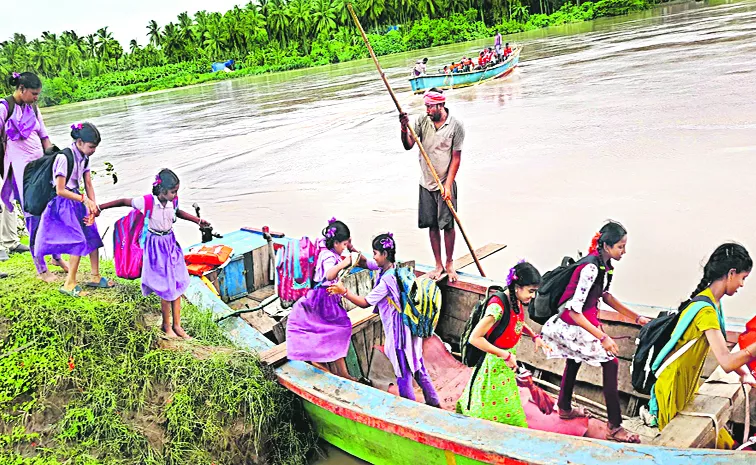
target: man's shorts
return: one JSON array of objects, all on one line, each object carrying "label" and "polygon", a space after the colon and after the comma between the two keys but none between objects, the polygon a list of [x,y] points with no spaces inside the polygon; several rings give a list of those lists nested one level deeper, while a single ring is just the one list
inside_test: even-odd
[{"label": "man's shorts", "polygon": [[[418,228],[435,228],[443,230],[452,229],[454,226],[454,218],[448,206],[441,195],[441,190],[430,191],[419,185]],[[455,210],[457,210],[457,186],[455,181],[452,187],[452,196],[451,200]]]}]

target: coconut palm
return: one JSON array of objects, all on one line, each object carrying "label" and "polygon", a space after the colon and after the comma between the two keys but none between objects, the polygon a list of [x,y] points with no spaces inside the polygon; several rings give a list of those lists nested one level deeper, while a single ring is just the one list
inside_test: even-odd
[{"label": "coconut palm", "polygon": [[151,20],[146,27],[148,30],[149,43],[153,45],[153,46],[157,48],[161,45],[161,33],[159,25],[157,24],[155,20]]},{"label": "coconut palm", "polygon": [[312,7],[312,21],[316,34],[328,33],[336,29],[336,22],[338,14],[333,0],[315,0]]}]

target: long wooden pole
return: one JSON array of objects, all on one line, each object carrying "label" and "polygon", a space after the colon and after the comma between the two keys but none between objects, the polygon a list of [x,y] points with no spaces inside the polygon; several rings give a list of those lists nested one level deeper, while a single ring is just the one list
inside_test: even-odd
[{"label": "long wooden pole", "polygon": [[[383,71],[363,29],[355,13],[351,4],[346,5],[366,45],[376,67],[399,113],[403,113],[401,106]],[[486,277],[476,253],[464,229],[451,200],[446,200],[446,203],[459,227],[460,230],[473,258],[480,275]],[[430,159],[412,125],[408,125],[408,130],[415,141],[431,172],[443,195],[444,193],[444,188]]]}]

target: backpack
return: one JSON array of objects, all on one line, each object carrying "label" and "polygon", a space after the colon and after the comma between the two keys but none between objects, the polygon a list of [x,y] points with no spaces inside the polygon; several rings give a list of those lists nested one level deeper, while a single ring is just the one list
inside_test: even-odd
[{"label": "backpack", "polygon": [[313,280],[318,257],[322,247],[307,237],[302,237],[301,239],[288,241],[284,248],[278,250],[277,254],[276,275],[276,289],[283,309],[290,308],[297,300],[306,295],[308,291],[314,288],[316,284]]},{"label": "backpack", "polygon": [[441,291],[434,280],[424,277],[416,277],[414,271],[414,265],[396,266],[387,272],[395,275],[400,295],[400,302],[396,303],[389,296],[386,300],[401,314],[403,324],[409,327],[412,335],[417,337],[426,338],[432,335],[439,320],[442,303],[442,296]]},{"label": "backpack", "polygon": [[497,297],[503,302],[504,312],[501,319],[490,329],[490,335],[485,336],[489,342],[493,343],[501,337],[508,327],[511,314],[511,310],[509,307],[509,300],[501,286],[492,285],[487,288],[485,298],[476,303],[466,324],[460,339],[460,346],[462,361],[467,367],[474,367],[485,357],[485,352],[472,345],[469,341],[471,333],[485,314],[485,312],[493,297]]},{"label": "backpack", "polygon": [[[65,182],[68,183],[72,174],[74,166],[74,155],[69,147],[59,152],[44,156],[27,164],[24,172],[23,181],[23,203],[24,211],[34,216],[41,216],[50,201],[57,196],[55,184],[53,186],[53,165],[58,154],[61,153],[66,156],[68,169]],[[87,157],[85,163],[85,167],[88,166],[89,160]]]},{"label": "backpack", "polygon": [[[636,391],[646,395],[650,394],[657,379],[658,368],[668,356],[700,310],[707,306],[715,306],[709,297],[697,296],[690,301],[696,305],[685,312],[684,321],[679,320],[682,312],[675,311],[671,312],[661,312],[658,317],[642,327],[636,342],[637,347],[631,363],[631,384]],[[686,349],[682,348],[676,355],[682,355]]]},{"label": "backpack", "polygon": [[[134,209],[115,223],[113,238],[113,246],[116,275],[121,278],[128,279],[136,279],[141,277],[144,253],[143,249],[148,230],[148,221],[154,208],[154,198],[152,194],[144,195],[144,214],[140,210]],[[178,208],[178,196],[173,199],[174,210]]]},{"label": "backpack", "polygon": [[[605,267],[600,265],[597,256],[590,254],[576,261],[570,257],[564,257],[560,266],[544,274],[542,278],[541,284],[535,296],[528,306],[528,310],[529,318],[539,324],[545,324],[550,318],[559,313],[559,303],[570,281],[575,270],[580,266],[587,263],[592,263],[600,268],[601,272],[605,272]],[[612,273],[609,271],[607,282],[605,288],[608,288],[612,279]],[[597,281],[603,278],[602,274],[600,273]]]},{"label": "backpack", "polygon": [[[16,105],[15,100],[12,95],[0,100],[0,102],[5,101],[7,108],[6,120],[2,121],[2,125],[0,127],[0,177],[5,177],[4,168],[5,149],[7,140],[5,132],[5,127],[7,120],[13,113]],[[36,102],[33,107],[37,120],[39,117],[38,108]]]}]

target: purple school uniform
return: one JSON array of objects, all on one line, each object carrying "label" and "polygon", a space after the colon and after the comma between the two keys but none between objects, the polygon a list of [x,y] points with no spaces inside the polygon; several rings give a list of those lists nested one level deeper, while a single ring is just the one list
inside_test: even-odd
[{"label": "purple school uniform", "polygon": [[[102,247],[103,243],[98,232],[96,225],[86,226],[84,220],[87,214],[86,207],[79,201],[56,196],[48,204],[39,220],[39,224],[36,230],[33,247],[35,257],[41,257],[51,254],[69,254],[75,256],[85,256]],[[80,187],[80,180],[89,169],[86,165],[86,158],[79,152],[74,143],[70,146],[74,156],[74,164],[70,178],[66,185],[68,190],[78,194]],[[58,154],[53,165],[53,177],[51,181],[54,185],[58,177],[66,177],[68,173],[67,159],[64,154]]]},{"label": "purple school uniform", "polygon": [[[168,202],[164,205],[154,196],[153,209],[148,225],[148,231],[144,247],[144,256],[142,269],[141,286],[143,295],[147,296],[153,293],[162,299],[168,301],[174,301],[182,296],[190,284],[190,277],[186,265],[183,252],[175,237],[172,227],[177,209],[172,202]],[[144,212],[144,197],[132,198],[132,207]]]},{"label": "purple school uniform", "polygon": [[286,339],[287,343],[287,355],[290,360],[297,360],[323,363],[330,362],[346,357],[349,347],[351,336],[352,326],[346,310],[341,306],[341,296],[328,294],[327,287],[337,280],[326,281],[325,276],[327,271],[339,263],[340,257],[334,251],[324,248],[319,254],[314,277],[314,281],[322,284],[315,289],[311,290],[302,298],[296,302],[288,318]]},{"label": "purple school uniform", "polygon": [[[374,312],[378,313],[381,319],[385,334],[384,353],[392,364],[397,380],[397,385],[401,397],[416,400],[412,386],[412,378],[416,380],[423,391],[426,403],[436,406],[440,405],[440,401],[425,367],[422,354],[423,339],[412,335],[409,327],[403,323],[401,316],[394,306],[389,303],[388,298],[399,305],[400,301],[400,294],[395,274],[382,272],[378,283],[366,297],[367,303],[375,306]],[[374,260],[368,259],[367,264],[368,269],[375,270],[381,270]]]}]

